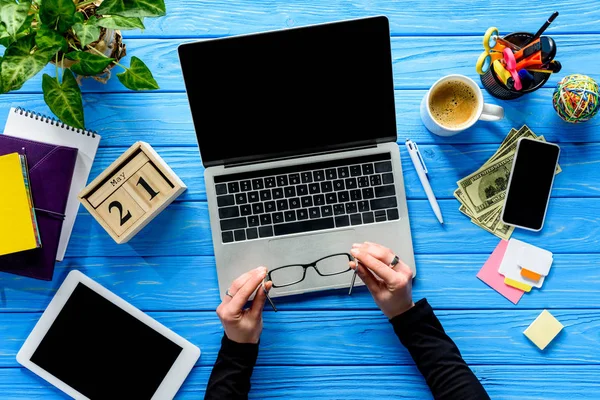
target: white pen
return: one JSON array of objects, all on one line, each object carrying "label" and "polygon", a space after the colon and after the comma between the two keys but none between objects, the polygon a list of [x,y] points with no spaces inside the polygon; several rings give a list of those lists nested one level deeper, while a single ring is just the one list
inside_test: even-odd
[{"label": "white pen", "polygon": [[443,225],[443,219],[441,211],[427,177],[428,172],[423,159],[420,153],[416,143],[408,139],[407,139],[405,144],[421,183],[424,189],[430,204],[439,222]]}]

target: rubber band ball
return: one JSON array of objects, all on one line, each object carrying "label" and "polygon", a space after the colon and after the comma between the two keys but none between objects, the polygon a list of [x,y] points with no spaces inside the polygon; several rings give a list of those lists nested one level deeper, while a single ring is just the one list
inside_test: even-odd
[{"label": "rubber band ball", "polygon": [[574,74],[564,77],[558,84],[553,95],[553,106],[560,118],[569,123],[580,123],[588,121],[597,113],[600,108],[600,90],[596,81],[588,76],[579,74]]}]

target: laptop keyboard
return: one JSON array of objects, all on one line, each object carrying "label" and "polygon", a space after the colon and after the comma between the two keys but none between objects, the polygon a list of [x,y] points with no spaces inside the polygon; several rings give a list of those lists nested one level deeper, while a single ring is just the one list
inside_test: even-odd
[{"label": "laptop keyboard", "polygon": [[390,153],[386,153],[310,164],[215,177],[215,188],[223,243],[235,242],[304,232],[397,220],[399,215]]}]

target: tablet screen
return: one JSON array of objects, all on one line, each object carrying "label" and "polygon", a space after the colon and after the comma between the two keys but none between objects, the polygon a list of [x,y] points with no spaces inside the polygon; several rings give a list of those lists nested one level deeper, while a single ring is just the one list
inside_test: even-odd
[{"label": "tablet screen", "polygon": [[83,284],[79,283],[31,357],[31,361],[90,399],[151,399],[165,377],[182,351],[181,347],[92,290]]}]

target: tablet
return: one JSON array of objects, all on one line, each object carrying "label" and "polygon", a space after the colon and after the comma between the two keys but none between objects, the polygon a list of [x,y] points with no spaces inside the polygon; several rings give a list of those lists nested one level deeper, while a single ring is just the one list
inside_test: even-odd
[{"label": "tablet", "polygon": [[200,356],[200,349],[78,271],[71,271],[64,281],[17,355],[17,361],[22,365],[75,399],[172,399],[175,395]]}]

